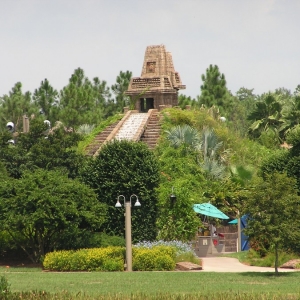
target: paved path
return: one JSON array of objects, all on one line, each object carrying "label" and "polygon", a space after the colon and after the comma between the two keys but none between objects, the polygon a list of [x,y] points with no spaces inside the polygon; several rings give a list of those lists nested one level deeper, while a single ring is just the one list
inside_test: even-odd
[{"label": "paved path", "polygon": [[[275,272],[275,268],[264,267],[248,266],[241,263],[236,258],[220,257],[201,257],[202,261],[203,270],[200,272]],[[293,272],[298,270],[290,269],[278,268],[279,272]]]}]

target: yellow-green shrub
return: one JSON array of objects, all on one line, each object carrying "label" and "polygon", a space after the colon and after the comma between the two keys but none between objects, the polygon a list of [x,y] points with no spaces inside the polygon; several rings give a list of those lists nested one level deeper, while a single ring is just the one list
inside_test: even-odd
[{"label": "yellow-green shrub", "polygon": [[122,247],[108,247],[106,248],[100,248],[82,249],[75,251],[58,251],[47,253],[43,262],[44,269],[55,271],[95,271],[93,270],[102,271],[124,271],[124,263],[125,249]]},{"label": "yellow-green shrub", "polygon": [[170,270],[168,271],[174,270],[176,265],[175,260],[175,250],[173,247],[165,246],[157,246],[150,249],[146,248],[133,248],[133,270],[138,271],[165,271]]}]

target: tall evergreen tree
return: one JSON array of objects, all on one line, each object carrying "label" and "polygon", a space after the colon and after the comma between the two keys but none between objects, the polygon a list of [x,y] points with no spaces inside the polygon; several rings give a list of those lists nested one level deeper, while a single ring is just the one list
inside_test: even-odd
[{"label": "tall evergreen tree", "polygon": [[93,85],[89,79],[85,75],[83,69],[78,68],[74,72],[71,77],[67,86],[63,88],[61,92],[60,99],[60,119],[66,126],[73,127],[77,127],[83,124],[97,124],[103,117],[103,110],[100,105],[97,105],[99,100],[96,96],[95,89]]},{"label": "tall evergreen tree", "polygon": [[40,86],[37,90],[36,88],[33,95],[33,100],[38,107],[40,108],[40,112],[44,114],[46,119],[48,119],[53,125],[58,119],[58,103],[59,105],[58,96],[58,92],[52,87],[47,79],[43,80],[45,81],[42,81]]},{"label": "tall evergreen tree", "polygon": [[120,72],[116,79],[116,84],[112,85],[111,88],[116,97],[116,101],[117,109],[120,113],[122,111],[124,107],[129,105],[130,104],[130,100],[128,96],[124,94],[127,90],[133,73],[127,70],[126,72],[120,71]]},{"label": "tall evergreen tree", "polygon": [[6,122],[13,122],[15,126],[15,131],[22,131],[23,127],[22,118],[24,114],[30,115],[37,112],[37,107],[34,106],[31,99],[31,92],[22,93],[22,84],[19,82],[17,82],[9,93],[9,95],[4,95],[1,99],[0,109],[1,107],[0,114],[0,125],[1,129],[5,128]]},{"label": "tall evergreen tree", "polygon": [[201,94],[198,99],[200,105],[205,105],[206,107],[210,107],[214,105],[219,106],[217,107],[222,107],[227,104],[228,96],[228,91],[226,86],[226,82],[225,75],[220,73],[219,69],[217,65],[210,65],[206,70],[206,75],[202,74],[201,78],[202,78],[203,83],[201,86]]}]

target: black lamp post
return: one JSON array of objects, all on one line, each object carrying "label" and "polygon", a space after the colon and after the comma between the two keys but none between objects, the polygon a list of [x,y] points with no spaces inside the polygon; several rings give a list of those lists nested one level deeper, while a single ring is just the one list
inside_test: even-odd
[{"label": "black lamp post", "polygon": [[174,193],[174,187],[172,187],[172,195],[171,193],[170,198],[171,208],[175,207],[174,206],[176,201],[176,197]]}]

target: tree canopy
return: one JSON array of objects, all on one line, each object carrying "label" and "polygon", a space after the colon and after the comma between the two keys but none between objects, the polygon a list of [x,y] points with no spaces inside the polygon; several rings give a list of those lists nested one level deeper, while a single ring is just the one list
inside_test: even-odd
[{"label": "tree canopy", "polygon": [[51,171],[39,169],[32,172],[26,171],[19,180],[5,180],[0,183],[0,222],[1,228],[7,231],[16,243],[19,246],[24,250],[32,261],[37,262],[48,252],[54,250],[56,243],[66,231],[71,232],[75,230],[87,230],[94,231],[100,228],[106,217],[106,206],[98,201],[96,195],[93,190],[76,180],[69,179],[58,171]]},{"label": "tree canopy", "polygon": [[275,272],[278,273],[278,252],[280,249],[285,250],[294,242],[299,241],[300,235],[300,212],[299,208],[300,202],[300,198],[297,194],[296,181],[292,178],[287,177],[287,174],[276,173],[265,175],[265,178],[259,178],[255,185],[247,192],[247,201],[245,201],[242,213],[248,215],[247,227],[244,231],[252,241],[259,241],[263,246],[269,245],[270,249],[274,249],[275,255]]},{"label": "tree canopy", "polygon": [[104,145],[99,154],[94,160],[90,160],[83,169],[81,175],[84,182],[96,191],[99,201],[108,205],[108,218],[102,228],[106,233],[124,236],[124,215],[119,209],[115,208],[118,195],[123,195],[128,202],[132,194],[137,195],[142,205],[142,208],[132,208],[132,233],[134,241],[149,240],[154,240],[157,234],[156,223],[158,209],[157,206],[157,196],[156,189],[159,183],[159,177],[157,159],[144,143],[122,140],[124,141],[115,141]]}]

